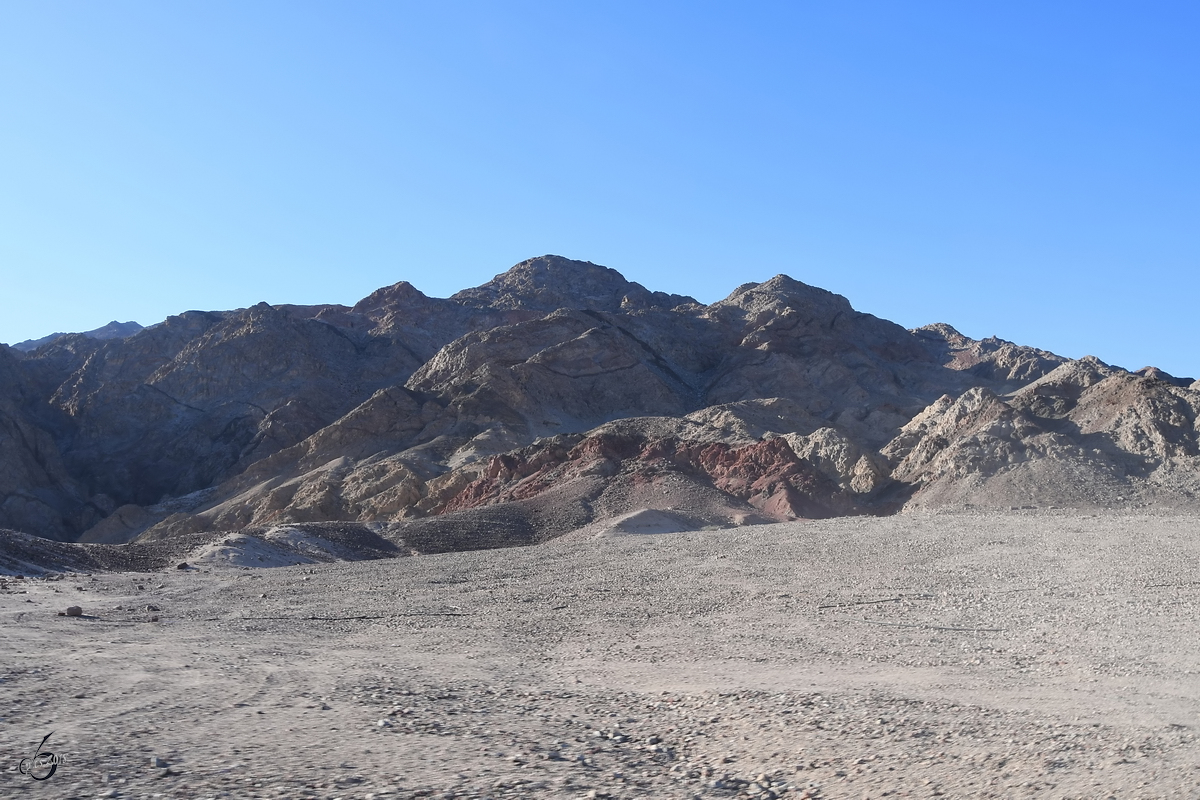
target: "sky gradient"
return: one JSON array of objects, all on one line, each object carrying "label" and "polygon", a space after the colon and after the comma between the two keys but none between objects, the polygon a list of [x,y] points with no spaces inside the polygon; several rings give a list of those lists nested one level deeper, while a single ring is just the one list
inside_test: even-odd
[{"label": "sky gradient", "polygon": [[742,283],[782,274],[846,295],[856,308],[912,327],[941,320],[976,338],[994,335],[1075,357],[1089,354],[1131,369],[1149,365],[1200,378],[1200,314],[1200,5],[1193,3],[1028,2],[546,3],[532,2],[0,2],[0,341],[11,342],[128,319],[147,325],[188,309],[231,309],[257,303],[352,303],[379,287],[405,279],[434,297],[479,284],[524,258],[551,253],[608,265],[648,287],[717,301]]}]

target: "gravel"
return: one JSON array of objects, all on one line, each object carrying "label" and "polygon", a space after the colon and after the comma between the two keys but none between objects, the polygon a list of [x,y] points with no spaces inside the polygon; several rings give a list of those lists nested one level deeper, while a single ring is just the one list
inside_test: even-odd
[{"label": "gravel", "polygon": [[[125,573],[0,579],[0,729],[7,752],[24,753],[53,729],[47,748],[65,758],[52,780],[61,796],[92,797],[113,786],[120,796],[564,798],[1158,797],[1200,794],[1200,652],[1195,648],[1200,556],[1196,517],[1016,512],[1004,515],[897,516],[758,526],[722,531],[637,536],[366,562],[179,572],[170,563],[154,582]],[[89,617],[58,618],[62,594],[86,587]],[[146,625],[148,603],[160,607],[160,623]]]}]

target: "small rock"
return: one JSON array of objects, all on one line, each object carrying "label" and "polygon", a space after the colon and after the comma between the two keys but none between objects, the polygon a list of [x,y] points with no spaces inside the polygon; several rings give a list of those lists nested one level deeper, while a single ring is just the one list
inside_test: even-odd
[{"label": "small rock", "polygon": [[392,727],[392,723],[386,719],[380,719],[377,723],[377,727],[383,728]]},{"label": "small rock", "polygon": [[156,605],[152,604],[148,604],[145,608],[146,611],[153,612],[162,610]]},{"label": "small rock", "polygon": [[158,778],[165,778],[169,777],[174,774],[170,769],[165,768],[158,772]]},{"label": "small rock", "polygon": [[159,757],[151,757],[151,765],[155,768],[165,768],[169,766],[167,762],[163,759]]},{"label": "small rock", "polygon": [[72,606],[67,608],[65,612],[66,616],[73,616],[75,617],[82,616],[83,612],[82,608],[78,606]]},{"label": "small rock", "polygon": [[188,569],[190,565],[185,561],[180,563],[176,565],[176,569],[180,570],[184,570]]},{"label": "small rock", "polygon": [[158,622],[159,620],[159,616],[155,615],[150,617],[150,622]]}]

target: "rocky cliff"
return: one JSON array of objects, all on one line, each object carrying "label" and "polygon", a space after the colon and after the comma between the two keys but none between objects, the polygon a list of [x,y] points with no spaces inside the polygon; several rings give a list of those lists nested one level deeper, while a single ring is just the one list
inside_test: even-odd
[{"label": "rocky cliff", "polygon": [[0,348],[0,526],[55,538],[114,543],[257,526],[332,522],[387,523],[398,538],[469,546],[486,518],[507,532],[492,543],[531,542],[654,509],[682,527],[931,508],[1192,503],[1200,481],[1199,395],[1191,381],[1148,368],[1133,374],[1090,358],[1076,361],[997,339],[971,340],[944,323],[911,330],[854,310],[846,299],[782,275],[760,284],[744,284],[717,304],[649,290],[604,267],[548,255],[524,262],[481,286],[444,299],[427,297],[405,281],[380,289],[353,306],[260,306],[234,311],[185,313],[121,336],[60,335],[26,353]]}]

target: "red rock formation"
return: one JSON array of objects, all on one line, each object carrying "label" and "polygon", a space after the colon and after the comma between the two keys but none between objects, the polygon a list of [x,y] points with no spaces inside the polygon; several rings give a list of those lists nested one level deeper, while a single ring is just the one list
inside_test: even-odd
[{"label": "red rock formation", "polygon": [[482,475],[433,511],[443,513],[492,504],[533,498],[552,487],[583,476],[625,474],[633,483],[654,481],[665,471],[703,478],[720,491],[747,502],[770,517],[781,519],[802,517],[817,518],[853,512],[857,507],[852,497],[797,456],[783,437],[738,447],[719,442],[690,442],[672,438],[647,440],[605,433],[587,437],[569,450],[559,446],[533,447],[492,457]]}]

